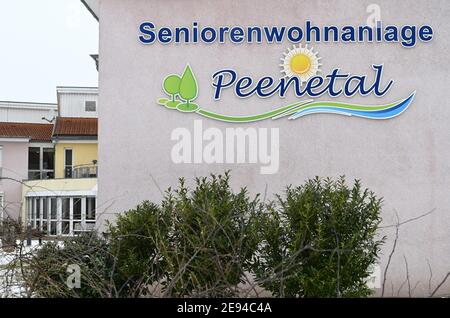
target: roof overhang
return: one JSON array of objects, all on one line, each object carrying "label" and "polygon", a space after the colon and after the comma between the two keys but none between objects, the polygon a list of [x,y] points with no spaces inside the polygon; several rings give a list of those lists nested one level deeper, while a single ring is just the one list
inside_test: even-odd
[{"label": "roof overhang", "polygon": [[52,140],[53,140],[53,143],[98,143],[98,136],[54,136]]},{"label": "roof overhang", "polygon": [[[31,192],[31,191],[26,194],[25,197],[29,198],[30,197],[68,197],[89,196],[97,196],[97,189],[95,186],[94,188],[90,190],[68,191],[51,191]],[[70,179],[73,180],[80,180],[78,179]]]},{"label": "roof overhang", "polygon": [[30,138],[28,137],[12,137],[2,136],[4,137],[0,137],[0,142],[22,142],[26,143],[30,142]]},{"label": "roof overhang", "polygon": [[97,54],[94,54],[90,55],[93,59],[95,61],[97,72],[99,69],[99,55]]},{"label": "roof overhang", "polygon": [[16,109],[37,110],[56,110],[57,108],[57,104],[49,103],[42,103],[22,102],[2,101],[0,101],[0,108]]},{"label": "roof overhang", "polygon": [[89,11],[94,17],[98,22],[99,18],[99,0],[81,0],[81,1],[86,7]]},{"label": "roof overhang", "polygon": [[57,94],[98,94],[98,87],[79,87],[61,86],[57,86]]}]

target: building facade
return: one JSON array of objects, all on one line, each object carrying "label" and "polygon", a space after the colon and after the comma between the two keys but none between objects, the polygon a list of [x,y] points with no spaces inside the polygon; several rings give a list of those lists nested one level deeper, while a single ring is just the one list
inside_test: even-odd
[{"label": "building facade", "polygon": [[6,102],[0,102],[0,139],[0,165],[1,169],[0,190],[0,201],[2,205],[0,220],[9,218],[21,221],[23,225],[39,231],[48,236],[68,236],[95,229],[96,219],[97,170],[98,157],[97,134],[97,125],[97,88],[67,87],[57,87],[58,104],[41,104]]},{"label": "building facade", "polygon": [[26,180],[30,178],[54,177],[54,147],[51,140],[53,125],[49,123],[57,115],[57,104],[52,104],[13,102],[0,102],[0,169],[1,173],[0,186],[0,201],[2,204],[0,211],[0,219],[7,217],[17,220],[20,216],[23,204],[22,197],[22,180]]},{"label": "building facade", "polygon": [[0,122],[21,123],[27,123],[46,124],[50,121],[56,116],[58,111],[57,104],[45,103],[34,103],[20,102],[0,101]]},{"label": "building facade", "polygon": [[58,115],[55,119],[52,129],[51,139],[54,153],[54,178],[24,181],[22,188],[22,199],[24,203],[22,211],[22,217],[26,224],[50,236],[71,236],[95,229],[96,221],[96,211],[98,148],[97,88],[66,87],[57,87],[58,103]]},{"label": "building facade", "polygon": [[[414,295],[427,295],[430,263],[434,277],[443,277],[449,271],[450,187],[450,131],[448,127],[450,112],[445,103],[449,78],[445,61],[450,44],[446,13],[450,7],[449,1],[417,1],[412,5],[391,1],[381,0],[373,7],[370,2],[354,0],[300,2],[291,0],[269,1],[240,0],[232,1],[181,0],[168,3],[162,0],[85,0],[100,24],[99,79],[99,102],[109,107],[100,109],[99,144],[100,175],[98,199],[100,224],[146,200],[161,201],[161,189],[176,185],[178,177],[193,178],[232,169],[234,187],[246,186],[253,193],[280,194],[287,184],[298,185],[313,176],[334,177],[346,175],[348,180],[358,179],[384,199],[382,234],[388,237],[380,258],[379,272],[386,267],[391,249],[396,241],[396,251],[391,260],[387,284],[402,295],[408,295],[404,287],[406,258],[409,266],[409,274],[417,284]],[[395,223],[402,222],[399,239],[395,240]],[[239,133],[246,148],[231,142]],[[298,80],[285,83],[297,73]],[[295,92],[294,83],[301,83]]]}]

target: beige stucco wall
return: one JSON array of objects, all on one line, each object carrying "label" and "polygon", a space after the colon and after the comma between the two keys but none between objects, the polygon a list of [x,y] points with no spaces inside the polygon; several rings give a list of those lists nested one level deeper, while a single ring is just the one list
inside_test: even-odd
[{"label": "beige stucco wall", "polygon": [[[196,20],[205,25],[302,25],[308,18],[318,25],[364,24],[367,18],[366,7],[374,1],[361,0],[311,1],[280,0],[276,1],[250,0],[212,1],[202,0],[128,0],[102,0],[100,4],[100,103],[99,158],[101,164],[99,174],[99,208],[105,209],[99,220],[113,219],[115,213],[128,209],[145,199],[160,201],[162,194],[160,190],[175,185],[179,176],[191,178],[232,168],[234,187],[247,186],[254,193],[268,191],[268,196],[281,191],[286,184],[300,184],[307,178],[317,176],[335,177],[345,174],[349,180],[360,178],[365,185],[384,198],[383,225],[395,223],[395,211],[402,221],[434,210],[433,214],[401,226],[397,250],[393,257],[387,280],[388,296],[392,287],[396,295],[406,276],[404,257],[408,260],[410,278],[413,286],[418,283],[413,295],[428,295],[429,262],[433,269],[433,284],[437,283],[450,269],[450,110],[447,101],[450,82],[448,56],[450,45],[448,18],[450,10],[450,2],[445,0],[427,1],[377,1],[385,24],[432,24],[435,34],[433,43],[419,44],[414,48],[407,49],[398,44],[371,44],[313,43],[321,58],[325,75],[334,67],[358,74],[368,74],[372,63],[385,63],[385,78],[395,79],[394,89],[381,101],[394,102],[417,89],[417,96],[409,110],[396,119],[380,121],[330,115],[316,115],[293,121],[283,120],[239,125],[243,127],[280,128],[280,171],[274,175],[260,175],[258,164],[228,165],[173,164],[169,155],[174,142],[170,140],[171,132],[178,127],[192,129],[195,116],[167,110],[155,104],[156,99],[164,96],[160,85],[165,75],[182,72],[186,63],[190,63],[196,74],[201,89],[197,102],[207,108],[229,114],[249,114],[268,110],[297,100],[291,95],[280,103],[279,98],[238,100],[231,92],[225,92],[221,104],[212,100],[211,74],[219,69],[230,67],[256,78],[266,75],[279,76],[279,58],[290,44],[257,45],[239,44],[155,45],[145,46],[138,42],[138,25],[144,21],[152,21],[158,25],[185,26]],[[379,233],[388,237],[381,258],[381,268],[385,267],[396,229],[388,227]],[[223,129],[236,125],[205,120],[203,126]],[[378,103],[377,97],[353,97],[351,102]],[[441,290],[450,294],[450,284]],[[405,286],[399,294],[407,295]]]},{"label": "beige stucco wall", "polygon": [[59,142],[55,144],[55,178],[64,178],[65,174],[64,168],[65,160],[65,149],[72,149],[73,163],[73,167],[84,165],[92,165],[94,160],[98,160],[98,146],[96,142],[94,143],[67,142],[67,143]]}]

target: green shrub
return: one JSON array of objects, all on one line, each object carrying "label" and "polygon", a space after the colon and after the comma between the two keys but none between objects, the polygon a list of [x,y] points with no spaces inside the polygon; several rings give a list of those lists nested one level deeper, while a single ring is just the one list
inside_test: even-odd
[{"label": "green shrub", "polygon": [[[242,296],[236,287],[244,281],[246,271],[254,273],[258,284],[279,297],[362,297],[370,294],[366,282],[384,239],[378,239],[376,233],[380,220],[381,201],[371,191],[362,189],[359,180],[349,189],[343,177],[336,181],[316,178],[296,188],[288,187],[285,194],[267,205],[260,203],[259,196],[251,197],[245,187],[236,192],[231,189],[229,172],[222,175],[212,175],[208,178],[198,178],[190,189],[182,178],[176,190],[168,189],[160,205],[147,201],[119,216],[114,224],[109,224],[108,239],[99,238],[95,233],[69,239],[60,244],[48,243],[24,261],[24,278],[32,296],[40,297],[134,297],[157,296],[180,297],[229,297]],[[67,287],[68,265],[79,265],[81,272],[81,289]]]},{"label": "green shrub", "polygon": [[[110,277],[112,265],[112,259],[109,252],[108,243],[104,240],[98,237],[96,233],[88,233],[80,236],[68,239],[59,244],[52,242],[46,243],[33,255],[25,263],[23,267],[25,283],[30,291],[30,295],[34,297],[55,298],[90,298],[107,297],[111,295],[112,290],[110,282]],[[81,281],[80,288],[70,288],[67,283],[70,273],[68,270],[70,265],[77,265],[80,269],[80,274]]]},{"label": "green shrub", "polygon": [[196,179],[195,187],[191,190],[186,185],[184,180],[180,179],[179,187],[175,190],[169,189],[160,206],[146,202],[118,217],[116,224],[110,226],[110,235],[112,251],[116,258],[117,272],[115,285],[124,286],[123,291],[129,295],[131,290],[137,291],[140,296],[146,287],[158,283],[162,285],[162,296],[197,296],[210,297],[235,295],[235,288],[243,279],[244,271],[248,268],[258,243],[257,239],[256,216],[260,208],[258,198],[250,199],[246,189],[242,189],[237,193],[233,192],[229,184],[229,174]]},{"label": "green shrub", "polygon": [[255,267],[255,273],[260,284],[277,296],[282,297],[359,297],[370,295],[370,291],[366,285],[366,280],[370,274],[370,268],[376,261],[380,246],[384,239],[377,239],[376,233],[380,220],[381,200],[368,190],[362,190],[360,182],[356,181],[351,189],[345,183],[345,179],[342,177],[337,180],[315,178],[296,188],[288,187],[285,196],[277,196],[277,201],[269,205],[267,214],[261,224],[261,236],[262,242]]},{"label": "green shrub", "polygon": [[146,293],[147,286],[165,277],[165,258],[162,256],[167,252],[169,241],[169,232],[171,224],[170,215],[157,205],[147,201],[137,206],[135,209],[126,212],[118,217],[114,225],[110,224],[109,227],[111,247],[111,251],[115,259],[115,284],[119,287],[121,296],[139,296]]},{"label": "green shrub", "polygon": [[170,245],[171,249],[168,255],[170,276],[165,290],[168,294],[176,296],[196,296],[203,297],[236,296],[236,286],[243,281],[244,273],[249,267],[256,250],[258,243],[256,221],[260,213],[261,207],[257,197],[251,199],[245,187],[236,193],[232,191],[229,182],[229,172],[224,175],[213,175],[209,178],[197,178],[195,186],[191,191],[187,186],[182,178],[177,190],[168,192],[163,204],[173,217],[173,234]]}]

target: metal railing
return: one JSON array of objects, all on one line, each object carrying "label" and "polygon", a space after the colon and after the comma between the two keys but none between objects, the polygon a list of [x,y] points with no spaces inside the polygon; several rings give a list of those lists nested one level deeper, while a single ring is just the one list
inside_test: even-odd
[{"label": "metal railing", "polygon": [[98,166],[96,165],[90,164],[92,165],[82,165],[76,166],[72,168],[69,167],[65,169],[65,177],[68,178],[96,178],[98,173]]},{"label": "metal railing", "polygon": [[31,180],[39,180],[54,179],[55,176],[54,171],[55,170],[28,170],[28,179]]}]

